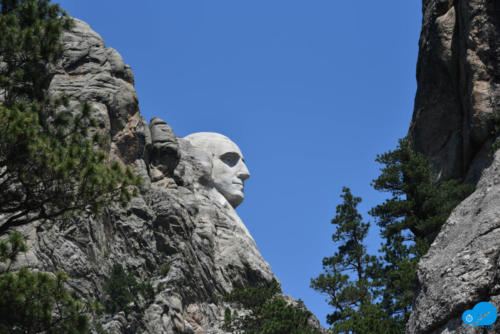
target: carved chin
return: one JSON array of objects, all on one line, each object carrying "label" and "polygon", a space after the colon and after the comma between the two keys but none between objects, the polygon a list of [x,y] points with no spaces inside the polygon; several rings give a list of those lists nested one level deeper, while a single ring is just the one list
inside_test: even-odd
[{"label": "carved chin", "polygon": [[220,183],[215,182],[215,187],[220,194],[224,196],[231,206],[234,208],[241,204],[244,199],[244,188],[242,184],[229,184],[222,182],[218,182]]},{"label": "carved chin", "polygon": [[228,202],[233,206],[231,207],[235,208],[240,205],[243,201],[244,200],[244,196],[242,195],[238,195],[240,196],[234,196],[230,199],[228,199]]},{"label": "carved chin", "polygon": [[242,192],[236,192],[234,193],[222,193],[222,194],[227,200],[232,207],[235,208],[240,205],[243,201],[244,200],[244,196]]}]

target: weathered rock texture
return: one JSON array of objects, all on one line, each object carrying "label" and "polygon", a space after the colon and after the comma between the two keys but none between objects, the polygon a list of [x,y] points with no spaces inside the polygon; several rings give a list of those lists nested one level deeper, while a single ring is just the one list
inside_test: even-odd
[{"label": "weathered rock texture", "polygon": [[65,55],[51,83],[50,92],[54,95],[65,94],[70,97],[72,108],[77,112],[80,100],[91,103],[101,131],[109,134],[109,150],[112,158],[132,167],[144,178],[141,195],[133,199],[126,209],[110,208],[99,218],[78,217],[58,223],[43,223],[23,228],[31,250],[16,264],[46,271],[64,270],[70,277],[69,285],[83,297],[91,300],[102,299],[103,285],[115,263],[122,264],[127,271],[133,272],[138,281],[151,283],[155,291],[154,300],[143,300],[138,310],[126,315],[122,312],[99,319],[107,333],[223,333],[220,329],[225,307],[220,299],[234,288],[252,284],[269,285],[274,277],[269,265],[261,256],[252,237],[230,204],[212,185],[210,170],[210,157],[181,138],[177,138],[166,122],[154,117],[149,126],[140,115],[132,71],[113,48],[106,48],[102,38],[83,22],[75,20],[75,27],[64,35]]},{"label": "weathered rock texture", "polygon": [[418,88],[415,103],[415,109],[409,133],[418,150],[429,156],[441,179],[456,177],[472,182],[478,181],[476,191],[459,205],[452,213],[426,255],[421,260],[417,270],[418,290],[413,312],[407,327],[407,333],[500,333],[498,322],[496,329],[463,328],[461,313],[482,301],[491,301],[500,311],[500,151],[493,154],[491,144],[494,139],[495,113],[500,113],[500,2],[495,0],[423,0],[423,22],[417,71]]},{"label": "weathered rock texture", "polygon": [[409,134],[418,150],[429,156],[440,176],[445,179],[452,177],[466,177],[473,181],[477,181],[481,171],[489,162],[490,158],[488,154],[492,131],[494,127],[494,112],[500,111],[500,2],[493,0],[423,0],[423,20],[417,69],[418,88],[415,100],[415,108]]}]

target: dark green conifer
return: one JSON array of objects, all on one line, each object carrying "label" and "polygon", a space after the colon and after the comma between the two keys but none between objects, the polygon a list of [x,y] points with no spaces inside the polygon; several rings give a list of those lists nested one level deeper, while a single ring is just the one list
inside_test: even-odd
[{"label": "dark green conifer", "polygon": [[50,98],[48,94],[48,87],[53,75],[51,69],[62,55],[63,47],[60,41],[62,32],[71,26],[72,20],[56,5],[47,0],[0,0],[0,214],[2,218],[0,225],[0,235],[13,227],[29,223],[35,220],[56,218],[72,213],[96,213],[105,206],[114,203],[125,204],[133,195],[141,180],[130,169],[111,162],[105,151],[105,142],[99,135],[91,135],[89,130],[95,123],[90,114],[90,107],[83,102],[80,112],[74,113],[64,110],[68,100],[63,96]]},{"label": "dark green conifer", "polygon": [[14,232],[5,240],[0,240],[0,263],[7,264],[7,271],[0,272],[0,333],[30,333],[79,334],[88,333],[88,314],[99,311],[99,303],[84,303],[72,295],[64,286],[68,278],[63,272],[56,272],[54,276],[47,273],[35,272],[25,269],[15,272],[9,272],[10,265],[14,262],[19,254],[28,251],[22,236],[19,232]]},{"label": "dark green conifer", "polygon": [[145,282],[139,283],[135,278],[132,272],[126,272],[122,265],[117,263],[113,265],[110,277],[106,281],[104,285],[104,290],[106,293],[104,304],[106,312],[113,314],[122,311],[129,313],[134,308],[140,306],[140,295],[145,303],[146,304],[151,303],[154,298],[154,290],[150,283]]},{"label": "dark green conifer", "polygon": [[337,245],[338,251],[331,257],[324,257],[323,262],[324,272],[316,278],[311,280],[311,287],[327,296],[329,304],[334,307],[334,313],[327,315],[327,322],[333,326],[333,333],[393,333],[390,323],[377,301],[380,285],[379,286],[380,266],[375,257],[367,254],[366,247],[364,243],[369,229],[369,223],[362,221],[362,217],[357,210],[357,206],[361,202],[361,198],[353,196],[349,188],[344,187],[342,195],[343,203],[337,206],[335,218],[331,222],[336,226],[336,230],[332,237],[333,242]]},{"label": "dark green conifer", "polygon": [[130,310],[129,304],[134,301],[138,284],[132,273],[127,273],[121,264],[114,264],[112,270],[110,278],[105,282],[104,289],[107,295],[104,305],[107,312],[112,314],[124,310],[127,314]]},{"label": "dark green conifer", "polygon": [[415,272],[418,261],[427,251],[430,245],[455,206],[475,189],[472,185],[463,184],[458,180],[437,181],[429,162],[424,156],[413,150],[407,139],[402,139],[395,150],[377,156],[376,161],[383,165],[380,176],[373,181],[373,187],[377,190],[389,193],[390,197],[383,203],[373,208],[370,212],[377,220],[384,242],[382,246],[384,265],[382,278],[384,287],[383,304],[386,312],[399,323],[402,332],[411,311],[415,288]]},{"label": "dark green conifer", "polygon": [[[48,0],[0,0],[0,218],[0,235],[6,234],[12,228],[38,220],[63,218],[75,213],[97,213],[104,207],[113,203],[126,204],[137,190],[140,180],[132,170],[111,162],[106,152],[106,142],[99,135],[91,135],[89,129],[96,125],[90,114],[90,107],[83,102],[81,110],[71,112],[67,110],[68,100],[64,96],[50,97],[48,93],[49,84],[52,79],[55,65],[64,52],[60,41],[63,31],[71,27],[73,21],[59,7]],[[23,269],[17,272],[8,272],[18,253],[26,250],[20,233],[12,233],[7,241],[0,241],[0,262],[7,262],[7,271],[0,274],[0,333],[88,333],[87,314],[96,309],[97,304],[80,302],[63,287],[68,276],[62,273],[51,275]]]},{"label": "dark green conifer", "polygon": [[333,325],[333,333],[404,333],[406,323],[410,314],[415,291],[415,272],[418,261],[426,252],[453,208],[473,191],[474,186],[463,184],[457,180],[437,181],[429,162],[424,156],[414,151],[407,139],[401,139],[396,149],[377,156],[376,161],[383,165],[380,176],[373,181],[373,187],[377,190],[390,193],[390,197],[383,203],[373,208],[370,212],[377,220],[384,241],[380,251],[382,255],[379,259],[367,254],[363,243],[368,231],[368,223],[364,223],[356,208],[361,199],[353,196],[348,188],[343,188],[343,204],[337,206],[337,215],[331,222],[338,227],[332,238],[338,246],[338,250],[333,257],[324,258],[323,263],[326,272],[312,280],[311,287],[329,296],[329,304],[334,307],[334,312],[327,317],[327,322]]},{"label": "dark green conifer", "polygon": [[299,305],[293,305],[286,301],[281,295],[281,287],[277,281],[274,279],[268,287],[258,286],[248,286],[244,288],[235,288],[229,295],[225,296],[225,300],[250,311],[250,313],[239,316],[236,311],[231,318],[229,308],[226,309],[226,319],[230,319],[224,323],[225,330],[237,333],[252,334],[321,334],[318,330],[311,327],[308,321],[311,315],[305,308],[302,302],[299,300]]}]

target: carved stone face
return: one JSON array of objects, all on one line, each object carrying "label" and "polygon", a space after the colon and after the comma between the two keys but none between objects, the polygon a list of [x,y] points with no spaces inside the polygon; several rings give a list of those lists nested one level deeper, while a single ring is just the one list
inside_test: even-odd
[{"label": "carved stone face", "polygon": [[244,181],[250,177],[250,174],[245,163],[243,156],[238,146],[227,137],[217,133],[205,132],[200,132],[189,135],[183,138],[190,141],[192,145],[202,149],[212,156],[212,169],[211,174],[215,187],[227,200],[235,209],[244,200]]}]

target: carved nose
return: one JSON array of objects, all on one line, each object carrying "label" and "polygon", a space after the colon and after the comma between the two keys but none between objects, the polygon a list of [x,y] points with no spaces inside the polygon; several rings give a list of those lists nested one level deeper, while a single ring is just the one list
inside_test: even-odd
[{"label": "carved nose", "polygon": [[250,174],[245,164],[244,163],[241,169],[238,173],[237,177],[243,181],[249,178],[250,176]]}]

